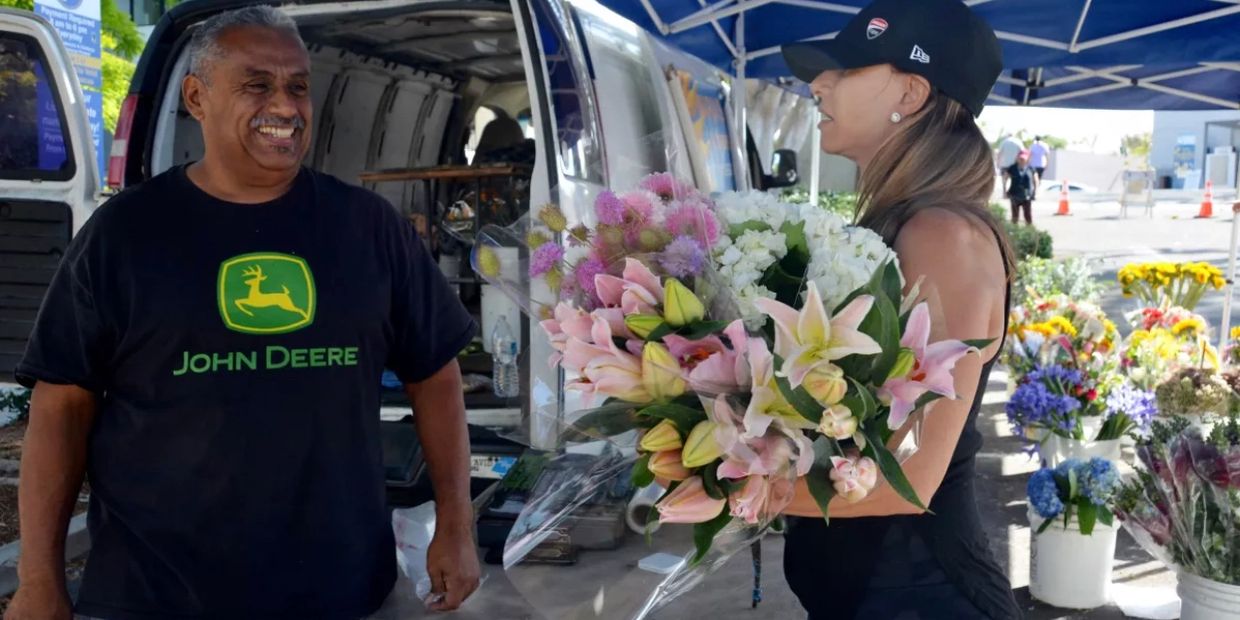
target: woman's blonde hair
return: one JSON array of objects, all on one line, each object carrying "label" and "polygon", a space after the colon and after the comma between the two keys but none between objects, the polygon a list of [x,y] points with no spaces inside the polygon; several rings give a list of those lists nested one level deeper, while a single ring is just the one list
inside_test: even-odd
[{"label": "woman's blonde hair", "polygon": [[933,91],[923,108],[883,143],[861,176],[857,212],[858,224],[876,231],[891,245],[902,225],[920,209],[939,208],[954,212],[988,227],[996,235],[1010,279],[1015,272],[1015,259],[1004,228],[988,207],[994,184],[994,171],[991,149],[971,115],[960,103]]}]

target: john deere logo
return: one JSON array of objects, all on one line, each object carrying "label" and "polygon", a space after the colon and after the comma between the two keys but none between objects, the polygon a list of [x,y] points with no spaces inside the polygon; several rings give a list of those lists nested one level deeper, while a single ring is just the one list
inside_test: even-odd
[{"label": "john deere logo", "polygon": [[310,325],[313,321],[316,303],[316,292],[311,270],[302,258],[284,254],[267,252],[242,255],[228,259],[221,264],[218,279],[218,297],[220,313],[226,326],[235,331],[253,334],[278,334],[292,332]]}]

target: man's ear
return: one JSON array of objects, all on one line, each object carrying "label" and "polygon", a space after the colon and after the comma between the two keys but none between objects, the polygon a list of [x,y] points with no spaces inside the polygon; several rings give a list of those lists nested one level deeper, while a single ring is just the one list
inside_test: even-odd
[{"label": "man's ear", "polygon": [[905,73],[904,90],[896,110],[906,117],[918,112],[923,108],[931,93],[931,87],[927,79],[919,75]]},{"label": "man's ear", "polygon": [[207,97],[207,87],[204,81],[199,77],[190,73],[184,79],[182,85],[182,99],[190,115],[201,122],[205,116],[205,101]]}]

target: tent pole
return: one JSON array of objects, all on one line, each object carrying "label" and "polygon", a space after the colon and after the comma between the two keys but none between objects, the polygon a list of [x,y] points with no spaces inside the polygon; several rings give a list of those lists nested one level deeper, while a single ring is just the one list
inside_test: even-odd
[{"label": "tent pole", "polygon": [[736,86],[733,91],[736,134],[741,142],[741,152],[747,152],[746,142],[748,129],[746,116],[747,100],[746,68],[747,62],[745,47],[746,43],[746,0],[737,0],[735,8],[739,9],[736,24],[736,55],[734,59],[736,70]]},{"label": "tent pole", "polygon": [[1230,339],[1230,328],[1232,305],[1236,274],[1237,252],[1237,243],[1240,232],[1240,202],[1236,202],[1232,208],[1233,216],[1230,239],[1228,266],[1226,276],[1226,289],[1223,307],[1218,351],[1222,355]]},{"label": "tent pole", "polygon": [[810,179],[809,198],[810,204],[817,205],[820,187],[821,145],[821,136],[820,123],[822,119],[820,109],[815,105],[813,126],[810,138],[812,142],[811,147],[811,159],[810,163],[811,169]]}]

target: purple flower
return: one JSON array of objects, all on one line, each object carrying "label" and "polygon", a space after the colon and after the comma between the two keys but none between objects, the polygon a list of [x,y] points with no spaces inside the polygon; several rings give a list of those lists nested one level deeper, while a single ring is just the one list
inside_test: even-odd
[{"label": "purple flower", "polygon": [[692,275],[698,275],[704,266],[706,257],[701,245],[690,236],[679,236],[664,249],[660,258],[660,265],[670,275],[677,278],[685,278]]},{"label": "purple flower", "polygon": [[1079,371],[1056,366],[1035,369],[1016,390],[1006,406],[1006,413],[1015,433],[1023,436],[1026,427],[1057,428],[1064,432],[1072,432],[1076,425],[1075,414],[1081,407],[1080,400],[1067,394],[1078,383],[1080,376]]},{"label": "purple flower", "polygon": [[678,180],[670,173],[665,172],[648,175],[639,184],[640,189],[653,192],[666,202],[686,197],[697,192],[695,188]]},{"label": "purple flower", "polygon": [[1143,433],[1148,431],[1150,424],[1157,413],[1156,397],[1152,391],[1142,389],[1130,383],[1125,383],[1111,391],[1106,400],[1107,409],[1106,414],[1107,418],[1124,413]]},{"label": "purple flower", "polygon": [[592,256],[578,264],[575,273],[575,278],[579,289],[587,295],[592,305],[597,306],[600,302],[597,295],[597,291],[595,283],[595,276],[606,272],[606,266],[602,260],[595,256]]},{"label": "purple flower", "polygon": [[564,248],[558,244],[554,243],[545,243],[537,248],[530,257],[529,270],[530,277],[537,278],[546,274],[564,258]]},{"label": "purple flower", "polygon": [[595,203],[595,210],[600,224],[614,226],[618,226],[624,224],[626,207],[624,203],[616,194],[609,190],[606,190],[600,193]]}]

